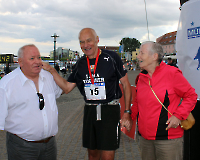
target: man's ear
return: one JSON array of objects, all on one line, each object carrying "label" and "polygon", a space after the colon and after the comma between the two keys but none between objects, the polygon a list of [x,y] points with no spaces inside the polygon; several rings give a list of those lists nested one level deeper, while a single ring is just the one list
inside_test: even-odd
[{"label": "man's ear", "polygon": [[22,58],[18,58],[18,62],[21,68],[22,64],[23,66]]}]

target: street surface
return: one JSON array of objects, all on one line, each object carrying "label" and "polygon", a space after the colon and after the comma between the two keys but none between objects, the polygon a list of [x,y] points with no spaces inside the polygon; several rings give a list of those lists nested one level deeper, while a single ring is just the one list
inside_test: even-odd
[{"label": "street surface", "polygon": [[[57,155],[58,160],[88,160],[87,153],[87,149],[82,147],[82,128],[84,101],[76,86],[76,88],[73,91],[66,95],[66,94],[62,95],[61,97],[57,99],[58,113],[59,114],[58,118],[58,122],[59,130],[57,136],[56,134],[58,152],[57,150],[58,157]],[[121,132],[120,148],[116,151],[115,160],[141,160],[138,145],[136,141],[130,138]],[[7,160],[6,144],[5,139],[6,131],[0,131],[0,160]],[[141,72],[137,70],[135,71],[128,71],[128,75],[131,85],[134,85],[136,76]]]}]

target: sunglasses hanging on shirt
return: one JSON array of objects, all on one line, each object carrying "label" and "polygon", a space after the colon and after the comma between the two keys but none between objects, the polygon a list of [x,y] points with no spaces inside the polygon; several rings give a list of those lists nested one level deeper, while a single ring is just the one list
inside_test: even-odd
[{"label": "sunglasses hanging on shirt", "polygon": [[41,93],[37,93],[37,94],[39,98],[39,108],[41,111],[44,107],[44,98],[42,94]]}]

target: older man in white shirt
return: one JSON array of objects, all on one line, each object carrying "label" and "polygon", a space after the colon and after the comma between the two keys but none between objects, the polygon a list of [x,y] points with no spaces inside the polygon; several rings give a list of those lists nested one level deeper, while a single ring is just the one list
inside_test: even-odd
[{"label": "older man in white shirt", "polygon": [[7,143],[8,160],[24,160],[28,159],[43,160],[56,160],[57,153],[57,149],[56,145],[55,136],[58,130],[58,112],[56,103],[56,99],[61,95],[62,91],[57,85],[54,81],[53,76],[48,72],[42,69],[42,62],[38,48],[34,45],[26,45],[20,48],[18,52],[18,60],[20,67],[16,69],[12,72],[1,79],[0,84],[0,130],[7,130],[7,135],[6,139]]}]

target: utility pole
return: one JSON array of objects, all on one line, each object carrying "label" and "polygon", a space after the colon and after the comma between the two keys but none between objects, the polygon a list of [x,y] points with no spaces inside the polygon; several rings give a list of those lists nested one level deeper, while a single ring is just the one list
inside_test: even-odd
[{"label": "utility pole", "polygon": [[56,38],[59,37],[56,33],[53,33],[55,34],[50,37],[54,37],[54,69],[55,67],[55,60],[56,48]]}]

